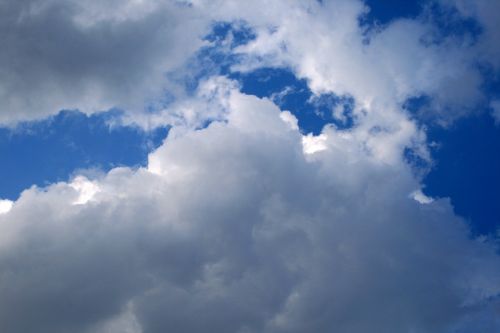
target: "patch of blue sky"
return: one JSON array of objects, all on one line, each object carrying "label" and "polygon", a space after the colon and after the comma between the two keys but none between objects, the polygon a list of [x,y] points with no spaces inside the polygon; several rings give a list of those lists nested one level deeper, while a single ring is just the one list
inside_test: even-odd
[{"label": "patch of blue sky", "polygon": [[355,100],[348,96],[338,96],[334,94],[326,94],[316,97],[309,88],[306,80],[297,78],[289,68],[260,68],[247,73],[235,72],[230,69],[240,60],[238,55],[231,52],[237,46],[246,44],[256,37],[252,29],[242,21],[235,22],[218,22],[214,24],[210,33],[204,39],[210,44],[200,50],[192,61],[191,72],[180,79],[183,80],[188,93],[194,93],[200,81],[205,78],[214,75],[225,75],[240,83],[242,92],[262,98],[266,97],[271,99],[280,107],[293,113],[297,118],[300,129],[306,133],[319,134],[325,124],[334,124],[337,128],[344,129],[352,127],[355,121],[352,112]]},{"label": "patch of blue sky", "polygon": [[[433,0],[410,0],[406,1],[396,0],[365,0],[365,4],[370,8],[368,12],[360,18],[360,23],[366,28],[367,33],[373,29],[378,29],[398,19],[418,19],[432,24],[435,29],[420,41],[427,45],[442,43],[449,37],[462,39],[463,44],[474,44],[482,31],[480,24],[472,18],[466,18],[459,14],[456,8],[449,6],[444,6]],[[370,42],[370,35],[368,33],[365,40],[366,44]]]},{"label": "patch of blue sky", "polygon": [[433,44],[440,43],[451,37],[456,39],[460,39],[464,45],[471,45],[476,43],[483,30],[480,24],[472,18],[463,17],[456,8],[441,6],[434,2],[428,1],[422,14],[420,19],[431,23],[435,28],[432,34],[431,34],[421,41],[428,44]]},{"label": "patch of blue sky", "polygon": [[299,128],[305,133],[319,134],[326,124],[333,124],[340,129],[346,129],[353,126],[355,120],[352,113],[354,105],[354,99],[348,96],[338,96],[334,94],[324,94],[316,97],[309,88],[306,80],[297,78],[288,68],[262,68],[248,73],[231,73],[230,77],[239,81],[241,85],[241,89],[243,93],[254,95],[261,98],[266,97],[271,99],[284,110],[288,110],[297,117]]},{"label": "patch of blue sky", "polygon": [[424,193],[430,197],[441,198],[446,197],[450,199],[456,213],[468,220],[473,235],[488,234],[495,234],[500,228],[500,126],[496,125],[487,101],[500,97],[500,83],[490,71],[484,78],[483,91],[486,97],[486,101],[478,106],[469,116],[459,119],[444,127],[436,123],[435,119],[420,110],[425,110],[432,106],[431,97],[423,95],[408,99],[404,106],[427,131],[428,140],[432,145],[431,153],[434,165],[430,166],[409,151],[406,158],[426,175],[423,179]]},{"label": "patch of blue sky", "polygon": [[[497,233],[500,228],[500,127],[494,123],[490,113],[489,102],[500,97],[500,82],[498,74],[488,64],[476,63],[482,74],[484,82],[482,88],[485,100],[470,116],[460,119],[447,128],[435,124],[435,120],[419,112],[432,105],[430,96],[416,96],[407,100],[404,107],[416,117],[422,126],[426,126],[429,142],[435,143],[432,153],[434,165],[423,179],[424,193],[432,197],[449,197],[456,213],[464,217],[469,222],[473,235]],[[434,34],[426,42],[438,43],[448,37],[461,38],[469,44],[474,44],[482,31],[481,26],[472,19],[465,19],[459,16],[456,10],[441,7],[427,1],[423,18],[429,20],[437,27]],[[411,162],[424,169],[427,165],[409,152],[407,157]],[[368,1],[372,5],[378,1]],[[371,13],[376,16],[376,10]],[[391,13],[387,10],[386,15]]]},{"label": "patch of blue sky", "polygon": [[[177,80],[182,81],[188,93],[194,93],[200,81],[207,77],[215,75],[229,75],[231,72],[231,66],[238,62],[239,56],[231,52],[236,47],[247,43],[256,37],[254,31],[243,21],[237,21],[233,22],[214,22],[210,33],[202,39],[209,44],[202,48],[189,63],[190,70],[187,74],[183,71]],[[177,73],[171,73],[175,76]]]},{"label": "patch of blue sky", "polygon": [[386,24],[396,19],[403,18],[413,18],[418,16],[421,12],[423,3],[427,1],[421,0],[371,0],[365,0],[365,3],[371,10],[362,18],[363,22],[371,24]]},{"label": "patch of blue sky", "polygon": [[212,31],[204,38],[205,40],[216,44],[229,43],[229,48],[234,48],[238,46],[243,45],[256,38],[255,32],[243,21],[236,21],[234,22],[215,22],[212,27]]},{"label": "patch of blue sky", "polygon": [[2,159],[0,166],[0,173],[5,176],[0,177],[0,198],[16,199],[21,191],[33,185],[44,186],[54,182],[68,180],[75,171],[85,169],[95,169],[103,172],[118,166],[130,166],[134,167],[146,164],[148,153],[160,144],[167,134],[168,128],[159,128],[150,132],[146,132],[136,127],[109,125],[119,119],[119,111],[115,110],[88,116],[78,111],[62,111],[58,115],[39,121],[20,123],[16,128],[0,128],[0,155]]},{"label": "patch of blue sky", "polygon": [[480,67],[483,78],[482,91],[486,97],[488,101],[500,99],[500,72],[495,70],[492,66],[488,65],[484,65]]},{"label": "patch of blue sky", "polygon": [[457,214],[467,218],[474,234],[495,234],[500,227],[500,126],[494,124],[489,113],[483,110],[484,112],[457,120],[450,128],[435,126],[429,127],[428,134],[429,141],[437,143],[432,153],[435,164],[431,171],[424,179],[424,194],[433,197],[449,197]]}]

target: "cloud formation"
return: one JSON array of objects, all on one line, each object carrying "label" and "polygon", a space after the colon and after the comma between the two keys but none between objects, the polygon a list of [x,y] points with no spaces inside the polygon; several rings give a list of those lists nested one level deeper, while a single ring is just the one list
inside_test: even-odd
[{"label": "cloud formation", "polygon": [[238,48],[247,60],[236,66],[237,70],[249,70],[263,66],[288,66],[294,69],[298,76],[307,79],[312,90],[317,94],[334,92],[339,95],[353,96],[357,103],[354,113],[379,123],[390,117],[393,110],[401,107],[409,97],[428,96],[432,99],[432,116],[445,123],[470,112],[482,99],[480,88],[482,81],[481,75],[475,65],[475,48],[459,39],[441,36],[432,22],[424,17],[417,19],[398,19],[385,26],[379,27],[359,24],[361,19],[369,9],[360,1],[339,1],[320,2],[283,2],[270,8],[267,15],[262,15],[257,11],[244,11],[245,18],[255,26],[258,33],[255,40]]},{"label": "cloud formation", "polygon": [[161,147],[150,155],[148,167],[135,170],[120,168],[93,182],[78,178],[70,183],[57,183],[45,189],[33,188],[25,191],[9,212],[0,216],[0,330],[8,332],[197,332],[203,330],[222,332],[301,332],[312,331],[363,332],[370,330],[389,332],[446,332],[463,319],[487,307],[489,299],[500,292],[498,281],[500,262],[492,243],[469,239],[464,222],[453,214],[452,208],[445,199],[423,205],[408,196],[418,186],[408,165],[401,161],[393,164],[381,163],[346,134],[327,127],[324,131],[326,149],[305,155],[301,134],[282,117],[279,109],[268,100],[242,94],[233,87],[220,97],[227,108],[225,121],[215,122],[203,130],[183,132],[171,135]]},{"label": "cloud formation", "polygon": [[[70,181],[25,190],[17,201],[0,201],[0,332],[150,333],[171,332],[337,332],[341,333],[390,332],[458,333],[499,331],[500,260],[494,238],[471,239],[465,221],[455,215],[448,200],[428,198],[405,155],[408,151],[429,160],[425,131],[403,107],[408,97],[430,96],[433,116],[446,122],[467,113],[484,98],[480,90],[482,79],[472,60],[480,46],[451,38],[436,39],[434,26],[423,18],[397,20],[384,27],[364,27],[359,20],[368,9],[361,1],[175,1],[95,1],[25,0],[0,3],[0,36],[9,48],[0,57],[0,121],[6,123],[41,117],[69,107],[91,112],[114,107],[124,108],[133,123],[174,126],[162,146],[150,153],[146,168],[117,168],[92,180],[79,175]],[[233,71],[250,71],[261,66],[288,67],[307,82],[312,91],[353,97],[355,124],[346,130],[327,124],[318,136],[300,133],[297,120],[288,110],[281,110],[271,100],[241,93],[239,83],[222,76],[202,77],[194,92],[186,92],[166,74],[172,71],[190,74],[186,61],[195,61],[213,22],[243,21],[255,32],[255,40],[226,51],[238,56]],[[156,103],[162,107],[143,113],[145,105]],[[167,92],[176,98],[165,103]]]},{"label": "cloud formation", "polygon": [[84,112],[95,112],[117,107],[134,114],[159,109],[181,93],[177,80],[168,79],[168,73],[185,70],[197,53],[209,41],[203,40],[215,22],[246,22],[256,35],[255,40],[238,48],[236,52],[243,56],[239,64],[233,64],[233,70],[245,70],[265,66],[289,66],[301,77],[306,78],[315,94],[333,92],[354,97],[358,103],[355,111],[360,115],[368,112],[369,117],[386,118],[391,110],[399,107],[410,97],[428,95],[433,100],[432,114],[445,123],[471,111],[483,98],[480,89],[483,80],[476,66],[477,58],[496,65],[498,57],[494,47],[499,30],[491,16],[495,8],[490,2],[442,1],[443,5],[452,6],[466,17],[476,18],[484,30],[477,44],[458,38],[441,36],[435,24],[424,16],[414,19],[401,19],[384,26],[372,26],[360,23],[369,9],[362,1],[275,1],[272,5],[259,1],[246,4],[223,0],[212,1],[138,0],[116,1],[96,1],[24,0],[3,2],[0,6],[0,37],[4,42],[4,51],[0,56],[0,122],[10,124],[23,120],[38,118],[57,113],[62,109],[78,109]]},{"label": "cloud formation", "polygon": [[5,1],[0,4],[0,37],[3,42],[3,50],[0,54],[0,122],[7,123],[38,118],[57,113],[63,109],[78,109],[83,112],[97,112],[116,107],[125,109],[131,112],[143,111],[147,106],[165,98],[167,81],[164,74],[178,66],[201,45],[201,36],[207,29],[207,19],[198,20],[187,6],[173,1],[90,1],[25,0],[21,1]]}]

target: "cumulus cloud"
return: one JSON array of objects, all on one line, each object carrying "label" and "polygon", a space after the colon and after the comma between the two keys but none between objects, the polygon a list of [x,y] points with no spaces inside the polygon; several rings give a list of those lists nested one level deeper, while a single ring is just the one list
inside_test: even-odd
[{"label": "cumulus cloud", "polygon": [[120,167],[93,181],[92,200],[79,201],[89,181],[82,179],[24,191],[9,213],[0,215],[0,330],[7,332],[200,332],[298,332],[325,331],[348,332],[385,331],[446,332],[487,306],[500,291],[498,280],[500,260],[492,243],[469,239],[465,222],[455,216],[448,201],[438,200],[422,205],[407,196],[418,185],[406,163],[383,164],[352,136],[327,126],[322,134],[324,149],[305,155],[300,133],[270,100],[242,94],[229,84],[219,98],[226,107],[224,120],[214,122],[202,130],[180,132],[168,138],[162,146],[150,154],[148,167],[135,170]]},{"label": "cumulus cloud", "polygon": [[471,111],[483,98],[480,89],[482,78],[475,66],[475,53],[465,44],[452,38],[436,41],[435,34],[436,27],[426,19],[398,19],[383,27],[372,27],[359,24],[368,9],[361,1],[336,0],[323,2],[313,1],[307,3],[295,1],[277,2],[263,15],[255,10],[245,10],[243,15],[257,31],[257,39],[239,47],[237,51],[247,58],[233,69],[246,71],[263,66],[290,66],[299,77],[307,79],[312,90],[317,94],[333,92],[339,95],[353,96],[357,102],[356,112],[358,116],[364,116],[380,123],[386,119],[390,122],[391,112],[399,107],[410,97],[425,95],[431,97],[433,102],[432,115],[443,122],[450,121]]},{"label": "cumulus cloud", "polygon": [[[246,22],[256,35],[255,40],[236,49],[243,59],[233,70],[248,70],[263,66],[288,66],[300,77],[306,78],[315,93],[331,92],[353,96],[358,103],[355,112],[379,122],[385,119],[409,97],[427,95],[433,99],[432,115],[445,122],[468,113],[483,97],[480,91],[482,78],[475,65],[479,50],[452,38],[435,42],[432,37],[436,29],[432,22],[421,19],[399,19],[379,28],[362,25],[360,19],[370,10],[361,0],[303,1],[274,1],[272,5],[258,0],[244,4],[227,0],[207,1],[156,0],[152,1],[96,1],[25,0],[3,2],[0,6],[0,37],[4,42],[4,51],[0,56],[0,122],[7,123],[43,117],[67,109],[78,109],[84,112],[95,112],[117,107],[133,113],[132,119],[143,125],[148,123],[151,109],[160,109],[179,93],[178,81],[168,79],[168,73],[186,69],[186,60],[192,59],[206,42],[202,40],[214,22]],[[484,38],[498,30],[487,13],[495,12],[485,0],[476,6],[464,1],[457,1],[465,14],[479,18],[487,27]],[[484,56],[490,51],[479,48]],[[486,41],[484,45],[498,45]]]},{"label": "cumulus cloud", "polygon": [[[366,28],[358,22],[368,8],[360,1],[281,1],[265,2],[203,1],[93,1],[27,0],[0,3],[0,36],[9,48],[0,57],[0,122],[39,117],[70,107],[88,112],[117,106],[127,109],[127,120],[146,126],[173,125],[165,142],[149,155],[147,166],[138,169],[118,168],[92,179],[80,176],[42,188],[33,187],[24,191],[16,202],[0,200],[0,332],[150,333],[171,332],[321,332],[358,333],[370,332],[475,332],[477,327],[492,333],[500,329],[495,318],[500,291],[500,259],[493,239],[471,239],[465,221],[455,215],[448,199],[430,199],[417,189],[423,188],[404,156],[408,149],[429,160],[425,133],[402,107],[407,97],[430,95],[440,118],[452,119],[465,113],[480,99],[481,78],[472,65],[470,48],[450,40],[437,42],[431,39],[433,27],[423,20],[395,20],[386,26]],[[236,52],[239,60],[231,70],[248,71],[261,66],[287,66],[307,81],[312,92],[351,96],[356,120],[352,128],[342,129],[327,124],[319,135],[302,134],[292,113],[278,108],[271,99],[242,94],[238,83],[220,75],[201,79],[194,92],[181,92],[164,108],[162,96],[172,86],[165,73],[183,68],[186,58],[195,57],[212,22],[243,20],[255,33],[256,39],[227,52]],[[162,106],[153,112],[138,113],[149,101]]]}]

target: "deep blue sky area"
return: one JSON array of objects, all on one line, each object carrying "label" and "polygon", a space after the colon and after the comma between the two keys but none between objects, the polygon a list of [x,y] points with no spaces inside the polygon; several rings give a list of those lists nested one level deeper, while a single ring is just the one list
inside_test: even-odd
[{"label": "deep blue sky area", "polygon": [[133,166],[144,165],[149,151],[159,145],[166,134],[166,129],[160,129],[147,133],[137,128],[119,126],[111,127],[107,124],[111,118],[116,116],[115,112],[108,112],[89,116],[76,111],[63,111],[56,116],[40,121],[19,124],[16,128],[0,128],[0,155],[2,159],[0,166],[0,173],[9,177],[0,177],[0,198],[15,199],[19,196],[20,192],[34,184],[42,186],[58,181],[66,181],[75,170],[93,168],[105,171],[117,166]]},{"label": "deep blue sky area", "polygon": [[458,120],[449,130],[441,127],[434,127],[428,132],[429,140],[438,144],[433,153],[433,157],[437,164],[424,180],[426,194],[435,197],[450,197],[456,213],[466,218],[472,227],[474,233],[481,234],[494,233],[500,225],[500,126],[495,125],[490,115],[485,110],[479,115]]},{"label": "deep blue sky area", "polygon": [[370,11],[367,16],[367,19],[372,22],[377,22],[381,24],[387,23],[397,18],[405,18],[416,17],[420,13],[422,6],[424,2],[423,0],[365,0],[365,3],[370,7]]}]

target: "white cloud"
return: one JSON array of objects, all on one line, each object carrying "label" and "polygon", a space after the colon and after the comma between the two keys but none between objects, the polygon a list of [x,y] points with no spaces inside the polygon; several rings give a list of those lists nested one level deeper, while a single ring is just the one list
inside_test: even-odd
[{"label": "white cloud", "polygon": [[320,154],[304,155],[301,134],[286,124],[279,109],[268,100],[242,94],[233,86],[221,97],[225,118],[201,130],[177,132],[149,157],[156,170],[118,168],[94,181],[100,190],[85,205],[74,205],[75,183],[57,183],[45,189],[33,188],[25,191],[8,213],[0,216],[0,330],[7,332],[160,332],[310,332],[329,331],[354,333],[372,331],[395,332],[446,332],[467,316],[487,307],[488,301],[500,292],[499,277],[500,259],[491,243],[470,239],[463,221],[455,216],[448,202],[440,199],[423,206],[406,195],[419,185],[405,163],[383,163],[366,149],[356,134],[327,127],[322,137],[327,149]]},{"label": "white cloud", "polygon": [[68,185],[77,191],[78,195],[77,199],[72,203],[78,205],[85,204],[91,200],[99,190],[98,186],[95,182],[89,181],[86,177],[78,176]]},{"label": "white cloud", "polygon": [[384,27],[369,30],[359,24],[359,18],[367,12],[360,1],[335,0],[321,3],[313,1],[305,3],[292,1],[280,2],[269,9],[269,15],[259,15],[251,10],[243,11],[243,15],[257,31],[257,39],[238,48],[238,52],[247,56],[244,63],[234,66],[234,70],[248,70],[263,66],[289,66],[301,77],[306,78],[315,93],[333,92],[339,95],[349,95],[354,97],[358,105],[355,111],[359,116],[377,117],[379,123],[393,110],[400,106],[407,98],[424,94],[432,97],[434,101],[432,115],[443,121],[448,121],[467,113],[483,98],[480,89],[482,79],[474,64],[474,53],[465,45],[452,39],[439,43],[426,43],[436,28],[431,23],[418,20],[396,20]]},{"label": "white cloud", "polygon": [[145,111],[149,105],[161,105],[167,94],[183,96],[176,82],[166,78],[166,72],[186,70],[186,63],[204,43],[200,38],[209,32],[214,21],[246,21],[256,32],[257,40],[239,48],[237,52],[246,56],[246,61],[233,68],[243,70],[263,66],[289,66],[301,77],[307,78],[314,93],[331,92],[353,95],[357,103],[356,113],[381,122],[408,97],[423,94],[433,96],[434,106],[431,113],[446,121],[469,112],[482,97],[479,89],[483,79],[474,67],[477,51],[452,39],[439,44],[423,43],[436,29],[431,23],[417,20],[396,20],[387,26],[370,29],[359,25],[359,17],[368,11],[362,1],[333,0],[329,1],[273,1],[272,5],[262,0],[245,3],[223,0],[213,1],[137,0],[117,1],[113,0],[99,1],[26,0],[4,2],[0,8],[2,25],[0,36],[7,51],[0,55],[0,123],[7,123],[43,117],[65,109],[79,109],[84,112],[94,112],[116,107],[126,109],[133,120],[145,126],[151,121],[154,126],[158,116]]},{"label": "white cloud", "polygon": [[328,148],[326,144],[327,136],[324,134],[322,134],[315,136],[311,133],[308,134],[302,137],[302,140],[303,150],[305,154],[313,154],[327,149]]},{"label": "white cloud", "polygon": [[10,200],[4,199],[0,199],[0,214],[4,214],[9,212],[11,209],[13,205],[13,202]]},{"label": "white cloud", "polygon": [[[224,1],[165,1],[91,2],[27,0],[0,4],[1,34],[9,52],[0,57],[0,121],[7,122],[43,116],[71,106],[89,112],[118,105],[129,110],[126,120],[147,127],[169,124],[174,126],[162,146],[150,154],[145,169],[117,168],[92,180],[84,177],[25,191],[15,203],[0,200],[0,319],[0,332],[27,332],[223,332],[404,332],[449,333],[458,328],[466,331],[488,317],[500,294],[500,260],[494,242],[471,239],[464,221],[456,216],[448,200],[432,200],[414,189],[422,188],[403,156],[409,148],[428,160],[425,134],[401,107],[407,97],[429,94],[446,120],[462,115],[481,98],[478,89],[481,79],[469,63],[475,52],[450,40],[438,45],[420,43],[434,27],[420,21],[398,20],[377,30],[365,31],[357,19],[367,10],[361,1],[258,1],[246,2]],[[166,108],[155,113],[129,113],[157,100],[169,85],[164,73],[180,67],[201,45],[200,37],[213,21],[245,19],[258,35],[256,40],[236,50],[245,59],[233,69],[246,70],[262,66],[287,66],[306,80],[315,93],[331,92],[354,97],[356,125],[344,131],[329,124],[318,136],[300,134],[295,116],[280,109],[269,99],[241,94],[237,83],[221,76],[203,78],[193,96],[182,93]],[[493,322],[484,332],[498,332],[498,323]]]},{"label": "white cloud", "polygon": [[287,111],[282,111],[280,114],[281,119],[287,124],[291,127],[289,128],[293,130],[298,130],[299,128],[298,124],[298,120],[291,112]]},{"label": "white cloud", "polygon": [[422,204],[429,204],[433,202],[435,200],[432,198],[427,196],[419,189],[420,190],[416,190],[411,193],[410,196],[412,198],[416,201]]}]

